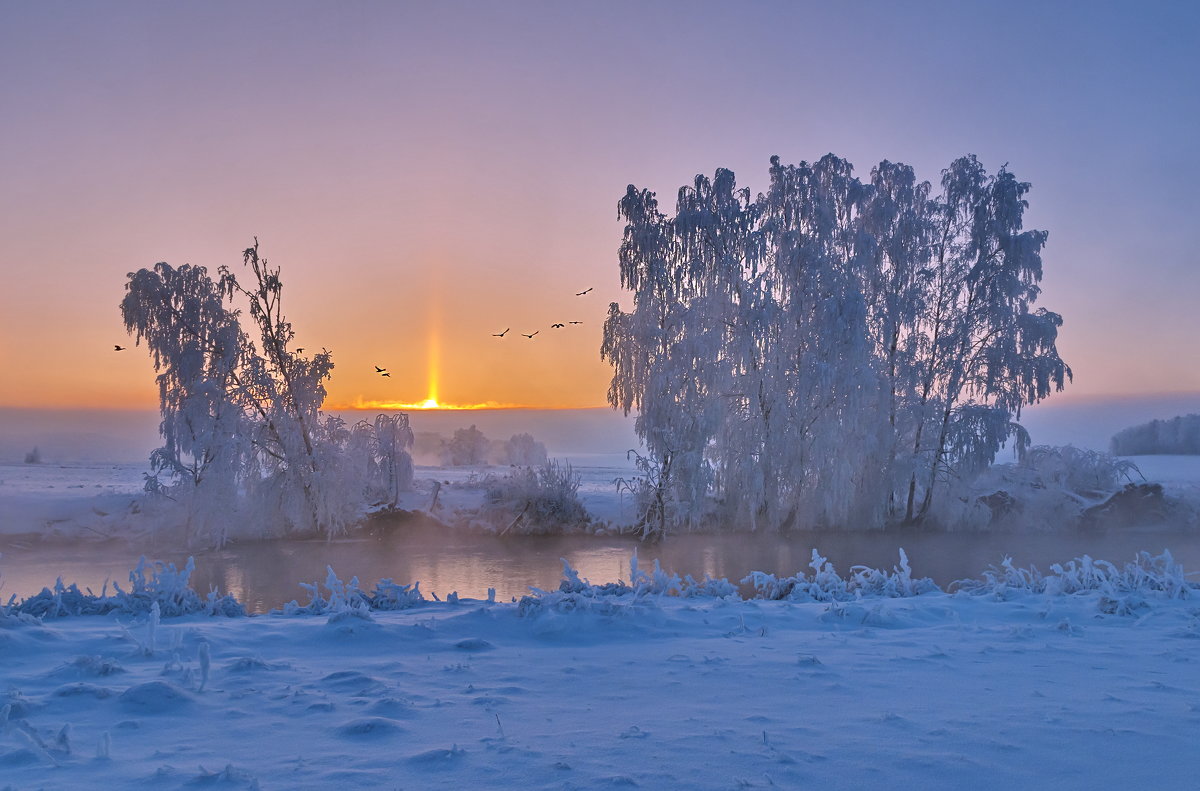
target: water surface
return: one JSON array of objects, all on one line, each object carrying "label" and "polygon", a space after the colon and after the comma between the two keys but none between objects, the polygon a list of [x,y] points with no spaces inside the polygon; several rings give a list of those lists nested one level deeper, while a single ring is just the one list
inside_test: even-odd
[{"label": "water surface", "polygon": [[[300,582],[324,582],[328,565],[345,581],[356,575],[365,589],[383,577],[399,583],[419,582],[423,592],[444,598],[451,591],[465,597],[484,598],[492,587],[501,600],[522,596],[532,587],[554,589],[561,578],[561,557],[594,583],[629,579],[629,561],[636,550],[642,567],[649,570],[657,558],[665,569],[682,575],[724,577],[736,582],[754,570],[786,575],[807,571],[815,547],[843,574],[853,565],[890,569],[899,563],[899,548],[904,547],[915,575],[932,577],[943,588],[956,579],[975,577],[1007,555],[1020,566],[1036,565],[1040,569],[1086,554],[1120,564],[1133,559],[1140,549],[1158,553],[1168,548],[1188,571],[1200,571],[1200,534],[1157,529],[1055,534],[952,534],[908,531],[868,532],[807,532],[788,536],[735,534],[674,536],[659,544],[645,544],[627,537],[563,536],[498,536],[408,524],[377,528],[372,535],[334,540],[286,540],[243,544],[194,554],[197,568],[192,587],[203,594],[213,587],[233,594],[253,612],[265,612],[294,599],[308,600]],[[99,592],[106,579],[125,583],[139,553],[121,542],[66,544],[9,542],[0,546],[0,596],[32,596],[59,577]],[[150,557],[183,565],[189,552],[152,546],[144,550]]]}]

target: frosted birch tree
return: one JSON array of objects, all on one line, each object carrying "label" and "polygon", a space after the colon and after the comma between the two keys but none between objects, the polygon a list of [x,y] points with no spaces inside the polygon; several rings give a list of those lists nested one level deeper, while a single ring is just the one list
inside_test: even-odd
[{"label": "frosted birch tree", "polygon": [[[168,492],[186,505],[189,537],[223,544],[235,517],[253,526],[241,534],[268,535],[288,532],[337,531],[358,515],[366,494],[372,488],[394,504],[396,492],[408,487],[413,473],[407,451],[413,440],[404,415],[348,430],[339,418],[320,413],[333,363],[328,350],[306,356],[293,348],[294,329],[283,313],[281,273],[260,256],[257,241],[243,253],[243,264],[251,276],[244,281],[224,266],[215,281],[203,267],[162,264],[130,274],[121,310],[127,330],[149,348],[158,376],[164,446],[152,453],[148,489]],[[235,303],[246,305],[253,323],[253,337],[243,329]]]},{"label": "frosted birch tree", "polygon": [[1022,230],[1027,189],[1005,170],[990,178],[972,156],[959,159],[945,171],[939,197],[906,166],[884,161],[863,184],[846,161],[829,154],[813,164],[786,165],[772,158],[769,189],[753,200],[726,169],[680,189],[673,218],[660,213],[654,193],[631,186],[617,209],[626,226],[619,256],[623,286],[633,293],[632,311],[611,305],[601,353],[615,369],[608,397],[613,407],[637,414],[636,429],[646,445],[643,525],[648,533],[695,526],[708,517],[771,528],[923,521],[930,515],[938,486],[988,465],[1004,442],[1025,439],[1015,421],[1023,407],[1062,387],[1070,372],[1054,348],[1060,316],[1031,306],[1037,297],[1045,232]]}]

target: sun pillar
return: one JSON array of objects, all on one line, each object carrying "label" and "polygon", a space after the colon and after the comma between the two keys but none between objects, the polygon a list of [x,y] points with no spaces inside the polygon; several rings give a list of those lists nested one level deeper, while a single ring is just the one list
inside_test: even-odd
[{"label": "sun pillar", "polygon": [[[440,306],[436,298],[429,301],[428,337],[427,356],[427,398],[422,404],[422,408],[438,408],[440,366],[440,321],[441,315]],[[433,290],[436,294],[439,290],[440,282],[435,281]]]},{"label": "sun pillar", "polygon": [[439,364],[439,354],[440,350],[437,324],[433,323],[430,328],[428,350],[428,375],[427,398],[424,404],[427,408],[436,408],[438,404]]}]

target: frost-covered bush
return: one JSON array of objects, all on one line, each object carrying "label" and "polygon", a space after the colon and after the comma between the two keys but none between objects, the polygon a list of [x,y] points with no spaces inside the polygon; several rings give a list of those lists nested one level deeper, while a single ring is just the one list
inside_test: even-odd
[{"label": "frost-covered bush", "polygon": [[851,567],[849,577],[842,578],[831,564],[813,548],[810,566],[813,571],[812,576],[802,572],[791,577],[781,578],[761,572],[754,572],[743,580],[743,584],[753,585],[757,598],[777,600],[832,602],[845,601],[867,597],[880,598],[911,597],[940,590],[929,577],[913,578],[906,553],[900,548],[900,565],[889,572],[858,565]]},{"label": "frost-covered bush", "polygon": [[[233,536],[261,537],[322,531],[333,535],[357,519],[368,500],[394,504],[397,492],[411,483],[410,433],[405,416],[384,417],[348,430],[343,421],[320,412],[326,393],[324,385],[334,366],[328,350],[308,355],[294,345],[295,331],[282,312],[280,271],[259,256],[257,240],[242,256],[250,274],[245,283],[230,268],[222,267],[216,280],[203,267],[159,265],[130,274],[121,310],[127,330],[148,347],[158,375],[163,446],[153,452],[146,491],[170,497],[188,540],[220,545]],[[246,330],[239,304],[248,312],[252,330]]]},{"label": "frost-covered bush", "polygon": [[412,459],[407,450],[412,446],[414,439],[407,414],[400,413],[391,415],[378,415],[372,423],[363,419],[350,428],[346,439],[343,466],[351,468],[351,480],[345,482],[345,486],[352,489],[356,485],[364,487],[369,504],[395,507],[400,493],[411,489],[414,475]]},{"label": "frost-covered bush", "polygon": [[1102,494],[1116,490],[1125,483],[1133,481],[1133,475],[1140,475],[1138,468],[1133,462],[1115,457],[1108,453],[1076,448],[1070,445],[1054,447],[1041,445],[1030,448],[1019,462],[1019,466],[1032,474],[1035,485],[1063,488],[1078,494]]},{"label": "frost-covered bush", "polygon": [[551,460],[538,467],[515,468],[503,476],[489,478],[486,493],[486,511],[503,520],[512,519],[501,531],[521,533],[549,533],[586,524],[590,519],[578,496],[580,478],[569,462]]},{"label": "frost-covered bush", "polygon": [[566,559],[562,559],[563,577],[556,592],[534,588],[518,602],[518,614],[524,617],[532,617],[548,611],[564,612],[585,611],[605,615],[611,615],[629,612],[645,603],[648,597],[674,596],[696,598],[721,598],[738,596],[738,588],[724,578],[716,579],[707,576],[700,582],[688,575],[681,579],[678,575],[665,573],[656,559],[650,575],[640,569],[636,550],[630,560],[630,583],[621,581],[595,585],[582,578]]},{"label": "frost-covered bush", "polygon": [[370,593],[361,590],[357,576],[344,583],[331,567],[327,567],[327,575],[323,594],[319,583],[301,583],[301,587],[309,593],[309,602],[303,606],[294,600],[275,612],[286,615],[328,615],[333,616],[362,615],[370,611],[391,611],[409,609],[426,601],[419,589],[419,583],[400,585],[389,579],[381,579]]},{"label": "frost-covered bush", "polygon": [[1028,449],[1016,463],[995,465],[976,477],[959,481],[948,488],[953,496],[946,498],[933,513],[935,517],[944,527],[981,529],[996,526],[1018,529],[1059,530],[1077,526],[1083,513],[1141,473],[1132,462],[1104,453],[1068,446],[1036,446]]},{"label": "frost-covered bush", "polygon": [[702,499],[682,502],[678,488],[667,485],[671,475],[670,460],[664,461],[630,450],[626,455],[633,458],[638,474],[629,478],[619,478],[615,481],[619,495],[632,497],[634,509],[633,525],[644,539],[659,539],[665,536],[669,528],[682,526],[693,529],[705,523],[713,514],[712,504]]},{"label": "frost-covered bush", "polygon": [[1015,594],[1042,594],[1056,596],[1095,593],[1102,594],[1098,606],[1106,612],[1128,614],[1139,608],[1142,598],[1190,599],[1200,595],[1200,582],[1189,580],[1181,565],[1175,562],[1169,550],[1157,556],[1145,551],[1138,553],[1133,562],[1119,567],[1108,561],[1094,560],[1088,555],[1060,564],[1051,564],[1049,575],[1043,575],[1036,567],[1018,568],[1006,556],[999,567],[993,566],[984,572],[980,580],[957,580],[953,586],[972,595],[987,595],[1003,601]]},{"label": "frost-covered bush", "polygon": [[198,613],[231,617],[247,615],[244,609],[230,594],[221,595],[214,590],[202,599],[190,586],[190,578],[195,569],[194,559],[189,557],[184,569],[178,570],[173,563],[149,562],[143,556],[129,576],[130,590],[123,590],[119,584],[113,582],[114,594],[107,594],[107,584],[99,596],[89,591],[80,591],[76,585],[65,586],[61,578],[57,580],[53,589],[45,588],[38,594],[18,602],[12,599],[3,609],[9,615],[21,613],[41,618],[116,613],[135,615],[149,614],[155,610],[164,617],[174,617]]}]

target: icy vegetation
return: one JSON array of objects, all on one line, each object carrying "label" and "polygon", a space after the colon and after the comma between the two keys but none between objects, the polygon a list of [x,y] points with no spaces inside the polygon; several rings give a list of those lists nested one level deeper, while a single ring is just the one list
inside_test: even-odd
[{"label": "icy vegetation", "polygon": [[246,614],[244,609],[231,595],[210,591],[204,599],[192,589],[189,580],[196,567],[191,557],[182,571],[173,564],[150,563],[143,557],[129,576],[129,591],[124,590],[114,581],[112,594],[107,593],[107,587],[98,595],[89,590],[81,592],[76,585],[65,586],[60,576],[52,589],[44,588],[41,593],[18,602],[13,598],[0,610],[0,614],[8,617],[24,615],[44,618],[115,613],[130,615],[144,615],[152,613],[157,617],[174,617],[192,614],[242,616]]},{"label": "icy vegetation", "polygon": [[1061,388],[1072,373],[1055,349],[1061,316],[1033,305],[1038,297],[1046,232],[1022,229],[1029,186],[1004,169],[990,176],[973,156],[959,158],[943,172],[940,195],[905,165],[882,161],[862,183],[846,161],[829,154],[813,164],[786,165],[772,158],[769,190],[753,199],[724,168],[679,190],[675,216],[664,216],[653,193],[630,186],[618,209],[626,224],[620,259],[622,283],[634,297],[630,313],[611,305],[601,353],[615,369],[608,398],[614,407],[637,414],[637,430],[647,449],[638,490],[645,534],[698,527],[707,522],[770,530],[819,526],[873,528],[889,523],[952,523],[939,506],[958,499],[946,492],[986,468],[1006,442],[1024,450],[1029,438],[1016,422],[1022,409]]},{"label": "icy vegetation", "polygon": [[[840,602],[880,598],[905,598],[944,592],[929,577],[914,577],[906,551],[899,549],[899,563],[889,571],[855,565],[845,577],[814,548],[809,571],[785,577],[754,571],[740,581],[741,587],[724,578],[681,576],[664,571],[656,559],[650,573],[640,567],[636,550],[629,563],[629,580],[592,584],[562,559],[562,579],[556,591],[534,588],[519,602],[522,614],[547,607],[564,610],[588,607],[598,599],[657,597],[741,599],[746,591],[752,599],[804,602]],[[975,579],[957,580],[950,590],[1004,599],[1017,593],[1062,596],[1096,592],[1111,598],[1135,596],[1145,599],[1189,599],[1200,596],[1200,582],[1193,581],[1167,550],[1157,556],[1145,551],[1123,566],[1085,556],[1060,564],[1052,564],[1048,575],[1034,567],[1016,568],[1007,557]],[[204,599],[191,588],[189,580],[196,567],[191,557],[183,570],[161,562],[149,562],[143,557],[129,576],[130,588],[127,592],[114,582],[114,594],[85,592],[58,579],[53,588],[19,601],[14,597],[0,609],[3,617],[32,616],[39,619],[116,613],[170,618],[192,615],[246,616],[246,609],[230,595],[211,590]],[[324,583],[299,583],[309,596],[306,604],[293,601],[272,612],[278,615],[366,616],[370,612],[404,610],[430,603],[421,592],[419,582],[401,584],[381,578],[369,592],[363,590],[356,576],[344,582],[330,566]],[[450,593],[448,603],[459,603],[458,594]]]},{"label": "icy vegetation", "polygon": [[885,780],[890,788],[964,787],[1037,789],[1065,777],[1080,788],[1191,788],[1200,769],[1193,733],[1200,700],[1194,648],[1200,633],[1199,586],[1167,555],[1142,554],[1123,567],[1082,557],[1042,573],[1005,562],[948,594],[913,576],[903,553],[891,571],[856,568],[843,576],[815,554],[809,572],[786,578],[751,575],[749,601],[727,580],[698,581],[631,563],[629,581],[593,585],[565,564],[558,591],[535,591],[518,602],[458,599],[429,601],[413,586],[382,581],[369,593],[329,572],[323,586],[307,586],[311,601],[262,617],[212,618],[239,614],[237,607],[207,608],[187,587],[189,571],[142,563],[128,591],[78,604],[67,587],[0,609],[0,641],[6,681],[0,693],[0,777],[11,788],[151,787],[156,788],[494,788],[866,788]]},{"label": "icy vegetation", "polygon": [[[408,451],[413,439],[406,415],[381,416],[352,425],[320,411],[325,397],[324,383],[335,365],[328,350],[306,356],[292,346],[294,330],[283,314],[281,272],[259,256],[257,240],[242,256],[251,276],[246,283],[225,266],[214,280],[203,267],[159,265],[130,274],[121,308],[127,330],[148,347],[158,374],[163,445],[152,454],[146,490],[161,497],[159,518],[179,523],[189,542],[220,545],[231,537],[254,538],[318,532],[336,534],[358,519],[367,505],[393,505],[412,480],[412,463]],[[243,325],[239,304],[248,307],[250,329]]]},{"label": "icy vegetation", "polygon": [[381,579],[370,593],[361,590],[357,577],[343,583],[331,567],[327,567],[327,576],[323,594],[318,583],[302,583],[301,587],[309,593],[309,601],[304,606],[295,601],[285,605],[280,612],[286,615],[326,615],[339,618],[354,616],[365,618],[370,611],[390,611],[408,609],[426,601],[417,584],[399,585],[388,579]]},{"label": "icy vegetation", "polygon": [[486,480],[486,502],[483,514],[491,519],[512,520],[499,531],[517,534],[554,533],[584,527],[591,520],[579,497],[580,479],[569,462],[550,460],[537,467],[516,468],[504,476],[489,476]]},{"label": "icy vegetation", "polygon": [[1114,435],[1111,442],[1112,453],[1119,455],[1150,455],[1161,454],[1200,455],[1200,414],[1191,414],[1166,420],[1153,420],[1147,423],[1127,428]]},{"label": "icy vegetation", "polygon": [[974,594],[988,595],[1002,599],[1015,593],[1059,596],[1095,592],[1103,594],[1098,604],[1102,611],[1129,614],[1148,607],[1145,598],[1190,599],[1200,595],[1200,584],[1189,580],[1181,565],[1176,563],[1168,550],[1155,557],[1147,552],[1140,552],[1135,560],[1120,567],[1108,561],[1094,560],[1086,555],[1063,564],[1051,564],[1050,575],[1043,575],[1034,567],[1016,569],[1007,557],[999,568],[993,567],[983,573],[981,580],[963,580],[956,583],[958,589]]},{"label": "icy vegetation", "polygon": [[[1059,447],[1035,446],[1027,449],[1016,463],[995,464],[956,486],[957,498],[943,507],[942,513],[957,526],[974,529],[998,528],[1048,531],[1065,530],[1082,526],[1089,510],[1100,506],[1123,487],[1142,479],[1134,462],[1104,453],[1067,446]],[[1116,527],[1138,522],[1138,518],[1131,518]],[[1178,526],[1186,526],[1185,519]]]}]

